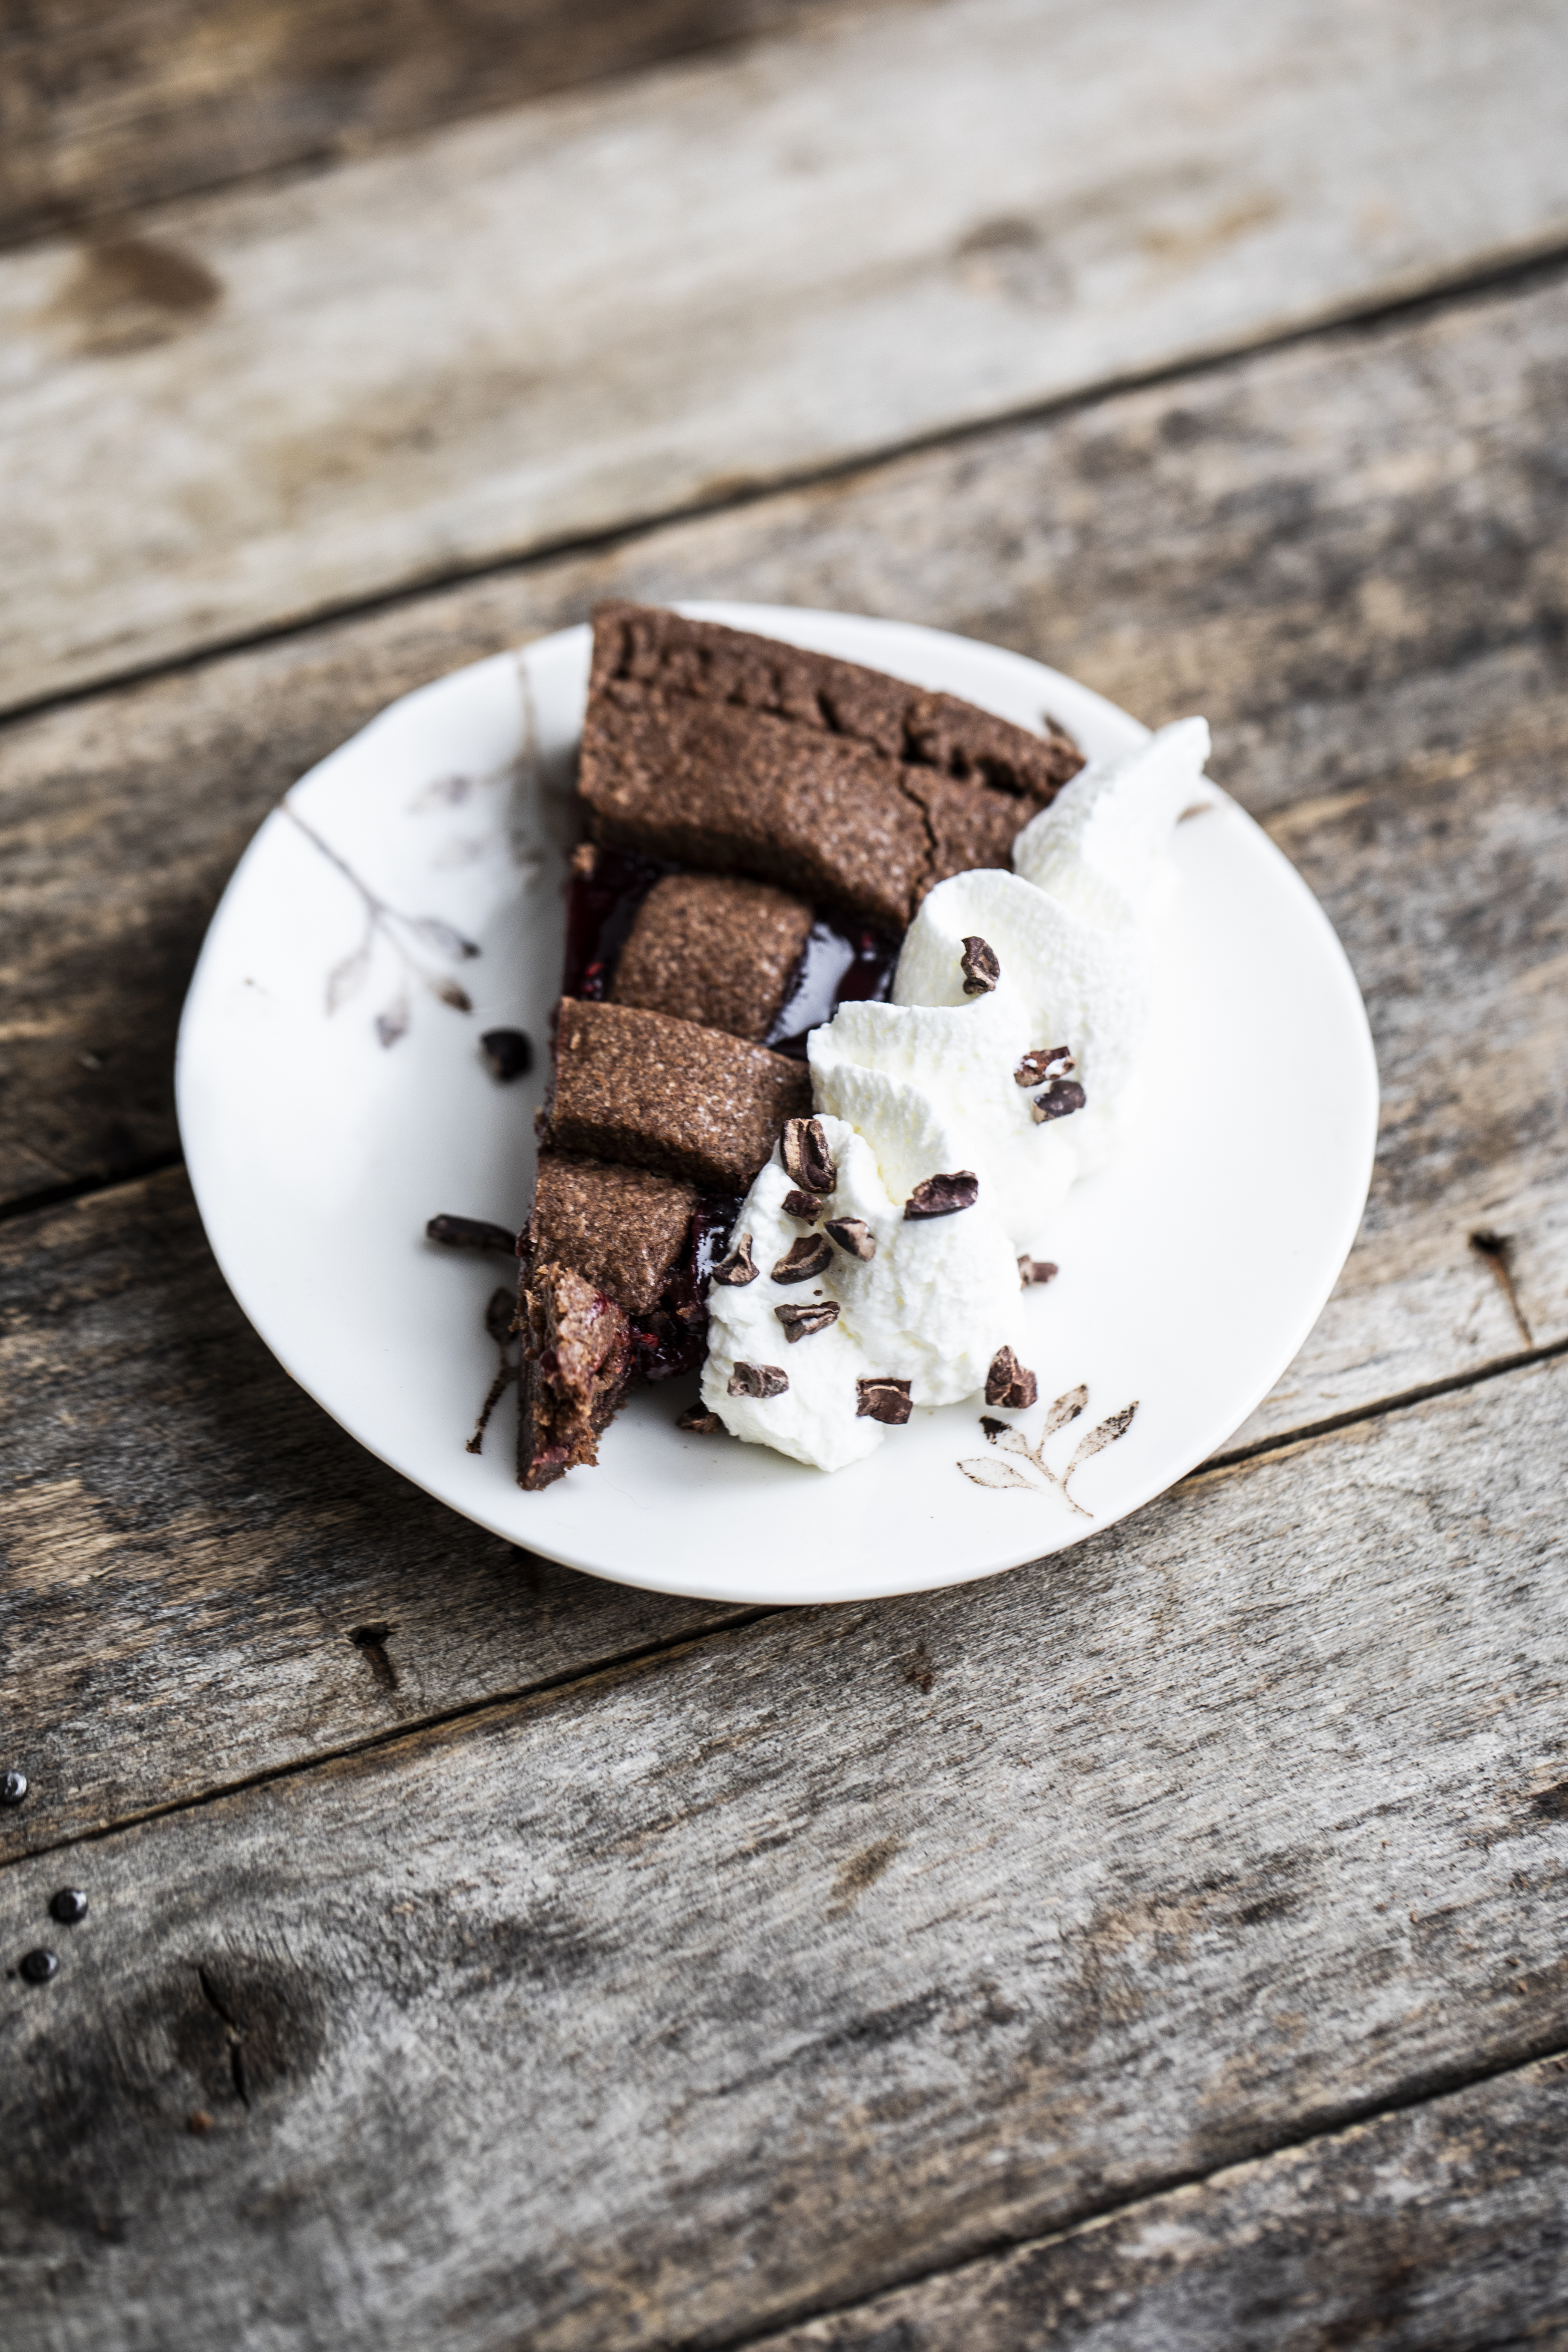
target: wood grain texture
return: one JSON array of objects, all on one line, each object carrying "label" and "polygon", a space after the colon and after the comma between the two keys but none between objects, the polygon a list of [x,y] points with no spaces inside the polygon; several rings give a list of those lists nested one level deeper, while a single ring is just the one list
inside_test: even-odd
[{"label": "wood grain texture", "polygon": [[[0,873],[9,995],[0,1106],[0,1192],[15,1200],[68,1181],[117,1173],[176,1150],[169,1076],[179,998],[218,888],[252,828],[288,782],[398,691],[535,631],[580,617],[596,596],[726,593],[909,615],[1055,660],[1154,721],[1200,707],[1215,725],[1215,774],[1277,830],[1340,926],[1372,1008],[1389,1111],[1367,1228],[1333,1306],[1249,1437],[1303,1425],[1560,1338],[1568,1327],[1561,1018],[1568,855],[1560,779],[1568,728],[1562,614],[1568,606],[1568,479],[1561,433],[1568,371],[1568,294],[1557,280],[1293,348],[653,534],[607,552],[503,574],[17,723],[0,733]],[[1475,1231],[1509,1239],[1510,1265],[1471,1250]]]},{"label": "wood grain texture", "polygon": [[938,0],[814,16],[763,45],[449,128],[315,178],[182,202],[105,246],[58,240],[0,259],[0,704],[14,705],[361,598],[550,545],[1330,317],[1568,239],[1568,20],[1547,0],[1499,0],[1480,16],[1462,0],[1208,0],[1173,11],[1158,0]]},{"label": "wood grain texture", "polygon": [[758,33],[798,11],[802,0],[226,0],[221,10],[195,0],[32,0],[0,17],[0,243],[9,244],[272,169],[353,153],[389,138]]},{"label": "wood grain texture", "polygon": [[1568,2119],[1568,2061],[1555,2057],[1476,2087],[1216,2175],[1067,2233],[758,2342],[755,2352],[1042,2352],[1047,2347],[1089,2352],[1343,2352],[1352,2345],[1385,2352],[1473,2352],[1473,2347],[1527,2345],[1555,2352],[1568,2340],[1563,2286],[1568,2272],[1568,2176],[1561,2154]]},{"label": "wood grain texture", "polygon": [[[0,1384],[6,1397],[7,1484],[0,1497],[0,1766],[20,1766],[32,1783],[25,1807],[0,1811],[0,1859],[485,1698],[588,1669],[738,1613],[611,1587],[542,1562],[469,1524],[410,1486],[358,1446],[287,1378],[247,1324],[213,1266],[182,1173],[25,1221],[0,1233]],[[476,1412],[487,1373],[476,1354]],[[511,1441],[504,1414],[492,1443]]]},{"label": "wood grain texture", "polygon": [[[0,1982],[0,2144],[12,2345],[182,2348],[231,2337],[306,2347],[595,2347],[732,2341],[1415,2098],[1562,2048],[1568,2036],[1568,1816],[1561,1472],[1567,1366],[1502,1378],[1237,1471],[1211,1474],[1072,1553],[970,1591],[764,1620],[626,1671],[232,1796],[75,1850],[68,1872],[92,1902],[52,1985]],[[4,1951],[38,1944],[63,1861],[47,1855],[0,1874]]]}]

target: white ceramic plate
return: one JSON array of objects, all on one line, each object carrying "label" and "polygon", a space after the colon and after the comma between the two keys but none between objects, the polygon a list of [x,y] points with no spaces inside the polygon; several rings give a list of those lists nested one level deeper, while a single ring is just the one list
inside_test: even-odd
[{"label": "white ceramic plate", "polygon": [[[542,1555],[631,1585],[718,1600],[803,1603],[891,1594],[984,1577],[1064,1547],[1140,1507],[1223,1444],[1268,1391],[1305,1339],[1348,1253],[1366,1195],[1376,1126],[1376,1074],[1364,1012],[1342,949],[1309,889],[1258,826],[1227,799],[1176,834],[1183,892],[1152,1039],[1144,1141],[1068,1198],[1051,1239],[1060,1277],[1025,1298],[1041,1405],[1016,1419],[1032,1454],[987,1440],[977,1402],[917,1415],[868,1459],[829,1478],[758,1447],[676,1431],[695,1380],[642,1391],[606,1433],[599,1465],[531,1496],[514,1485],[510,1394],[477,1457],[464,1448],[497,1362],[481,1312],[510,1265],[428,1245],[423,1227],[436,1211],[519,1225],[532,1194],[532,1120],[546,1073],[500,1087],[485,1071],[476,1041],[489,1027],[521,1026],[542,1047],[559,982],[572,768],[585,693],[589,635],[579,627],[462,670],[397,702],[297,784],[249,845],[213,919],[184,1013],[177,1071],[180,1127],[198,1202],[216,1257],[241,1306],[289,1372],[369,1449],[469,1518]],[[789,608],[702,604],[683,609],[871,665],[1032,725],[1048,709],[1094,754],[1138,741],[1140,724],[1072,680],[1010,653],[914,626]],[[1086,1436],[1137,1403],[1130,1424],[1062,1478]],[[1044,1438],[1051,1401],[1082,1388],[1086,1409]],[[440,1000],[456,983],[472,1013]]]}]

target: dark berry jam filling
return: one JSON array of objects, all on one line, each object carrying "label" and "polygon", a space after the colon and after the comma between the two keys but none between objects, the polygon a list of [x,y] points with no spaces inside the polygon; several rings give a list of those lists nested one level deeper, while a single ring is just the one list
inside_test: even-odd
[{"label": "dark berry jam filling", "polygon": [[[566,884],[566,938],[563,994],[579,1001],[603,1002],[640,906],[658,879],[687,869],[617,849],[598,847],[573,866]],[[816,917],[765,1045],[792,1058],[804,1059],[808,1031],[830,1018],[841,1002],[887,1000],[899,954],[899,942],[851,917]]]},{"label": "dark berry jam filling", "polygon": [[677,869],[624,850],[598,847],[588,856],[580,852],[566,882],[566,934],[563,994],[579,1001],[602,1002],[640,905],[657,880]]},{"label": "dark berry jam filling", "polygon": [[666,1380],[700,1368],[705,1356],[708,1316],[705,1301],[708,1281],[715,1259],[723,1254],[727,1239],[742,1204],[740,1198],[704,1194],[699,1199],[683,1255],[672,1271],[656,1307],[647,1317],[631,1318],[633,1377],[651,1381]]},{"label": "dark berry jam filling", "polygon": [[830,1019],[841,1003],[866,1001],[887,1001],[899,955],[899,944],[873,928],[845,918],[842,924],[819,917],[814,923],[783,1003],[763,1043],[789,1057],[805,1060],[809,1030]]}]

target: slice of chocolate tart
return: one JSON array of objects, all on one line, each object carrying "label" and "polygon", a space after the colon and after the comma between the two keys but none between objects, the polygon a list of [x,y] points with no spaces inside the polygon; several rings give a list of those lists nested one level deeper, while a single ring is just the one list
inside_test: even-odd
[{"label": "slice of chocolate tart", "polygon": [[698,1368],[706,1350],[706,1284],[740,1202],[787,1121],[811,1111],[805,1035],[847,999],[887,996],[902,934],[925,892],[952,872],[1007,865],[1014,836],[1083,763],[1076,745],[1048,720],[1038,736],[957,700],[837,659],[661,610],[617,603],[598,609],[578,787],[587,835],[569,877],[566,971],[554,1026],[552,1091],[541,1118],[537,1197],[519,1243],[522,1371],[517,1475],[531,1491],[596,1459],[597,1440],[633,1384]]}]

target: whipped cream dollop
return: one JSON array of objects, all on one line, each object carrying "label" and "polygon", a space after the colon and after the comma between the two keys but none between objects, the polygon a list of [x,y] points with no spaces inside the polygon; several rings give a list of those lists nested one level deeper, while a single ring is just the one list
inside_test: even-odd
[{"label": "whipped cream dollop", "polygon": [[[749,1236],[755,1277],[712,1286],[703,1401],[732,1433],[831,1470],[869,1453],[897,1423],[903,1388],[910,1409],[955,1402],[983,1388],[1001,1349],[1020,1348],[1020,1258],[1046,1245],[1051,1215],[1074,1181],[1103,1163],[1135,1115],[1137,1066],[1174,877],[1171,834],[1184,812],[1206,801],[1207,724],[1193,718],[1165,728],[1118,760],[1090,762],[1016,838],[1012,871],[972,870],[941,882],[925,897],[903,944],[889,1003],[847,1003],[808,1039],[814,1097],[834,1174],[832,1193],[818,1204],[789,1175],[781,1147],[755,1179],[731,1238]],[[972,1205],[937,1215],[905,1213],[921,1185],[963,1171],[977,1179]],[[790,1252],[814,1272],[794,1280]]]}]

